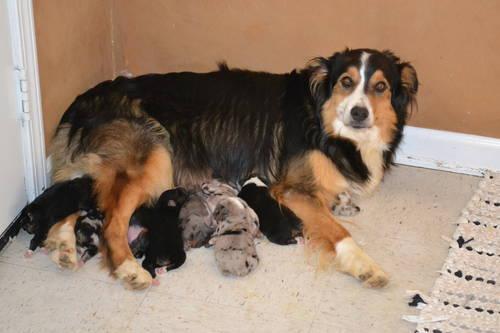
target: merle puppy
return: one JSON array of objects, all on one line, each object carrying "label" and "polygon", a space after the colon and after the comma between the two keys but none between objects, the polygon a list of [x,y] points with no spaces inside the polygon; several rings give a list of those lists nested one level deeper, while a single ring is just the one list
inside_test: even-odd
[{"label": "merle puppy", "polygon": [[30,253],[43,244],[51,227],[55,224],[68,216],[81,210],[88,210],[96,205],[93,190],[93,180],[87,176],[57,183],[47,189],[32,202],[23,209],[16,221],[25,230],[29,233],[34,235],[30,243],[29,248]]},{"label": "merle puppy", "polygon": [[260,231],[272,242],[280,245],[297,244],[297,237],[302,235],[302,228],[301,221],[291,210],[284,206],[280,206],[277,201],[273,199],[269,193],[268,187],[257,177],[253,177],[246,181],[238,195],[241,198],[253,209],[259,218],[260,226]]},{"label": "merle puppy", "polygon": [[[153,207],[142,206],[136,211],[132,217],[129,229],[129,243],[133,253],[136,258],[145,257],[142,263],[143,268],[147,270],[154,279],[156,276],[156,269],[166,267],[167,270],[172,270],[181,266],[185,261],[186,257],[179,219],[179,212],[182,206],[188,197],[188,193],[182,188],[177,188],[164,192]],[[131,234],[135,234],[135,238]]]},{"label": "merle puppy", "polygon": [[80,256],[81,263],[83,264],[93,257],[98,253],[100,237],[104,219],[104,215],[98,210],[94,208],[82,212],[82,215],[77,220],[75,226],[75,231],[77,247],[77,250]]},{"label": "merle puppy", "polygon": [[187,201],[181,209],[179,217],[181,225],[185,247],[186,250],[203,246],[207,246],[210,239],[217,227],[217,223],[214,218],[213,213],[218,203],[224,198],[237,196],[237,189],[217,179],[213,179],[202,184],[200,189],[196,189],[190,195]]},{"label": "merle puppy", "polygon": [[220,271],[225,275],[245,276],[255,269],[259,262],[259,258],[257,254],[254,238],[260,237],[259,224],[259,220],[256,214],[242,198],[235,197],[222,197],[215,208],[213,214],[215,220],[217,224],[216,231],[208,243],[214,247],[214,254],[216,263]]}]

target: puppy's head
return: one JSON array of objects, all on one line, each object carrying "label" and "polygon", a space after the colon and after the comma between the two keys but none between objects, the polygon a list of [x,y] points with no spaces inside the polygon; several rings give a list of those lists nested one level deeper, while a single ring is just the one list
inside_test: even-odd
[{"label": "puppy's head", "polygon": [[384,150],[394,149],[401,139],[400,131],[406,122],[410,106],[414,103],[418,87],[418,81],[415,69],[408,62],[403,62],[391,52],[366,49],[351,50],[347,49],[328,58],[315,58],[308,65],[310,91],[320,117],[324,130],[328,135],[346,138],[351,140],[358,144],[372,144],[377,143]]},{"label": "puppy's head", "polygon": [[22,227],[26,232],[30,234],[34,234],[39,228],[39,224],[42,223],[43,217],[41,210],[35,205],[31,204],[26,207],[21,213],[19,217],[20,223]]},{"label": "puppy's head", "polygon": [[178,212],[187,200],[188,200],[189,194],[184,188],[179,187],[163,192],[158,200],[157,205],[162,209],[166,210],[170,210]]},{"label": "puppy's head", "polygon": [[259,228],[259,221],[258,217],[253,209],[251,209],[245,201],[239,198],[233,197],[221,199],[214,210],[213,217],[217,223],[217,227],[215,233],[217,235],[221,235],[228,232],[240,231],[245,233],[248,232],[252,235],[257,235]]}]

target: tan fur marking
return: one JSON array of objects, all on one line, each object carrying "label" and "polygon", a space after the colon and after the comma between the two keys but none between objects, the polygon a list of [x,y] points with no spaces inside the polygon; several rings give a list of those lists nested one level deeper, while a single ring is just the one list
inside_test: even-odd
[{"label": "tan fur marking", "polygon": [[308,154],[308,165],[312,172],[315,182],[317,192],[321,193],[321,198],[327,206],[331,207],[340,193],[346,190],[349,186],[347,182],[329,158],[319,151],[313,151]]},{"label": "tan fur marking", "polygon": [[[372,76],[368,84],[368,91],[367,95],[373,110],[374,118],[374,126],[378,127],[380,132],[380,137],[383,142],[387,144],[391,142],[394,135],[394,131],[396,130],[397,117],[391,103],[391,93],[389,84],[386,79],[381,70],[377,70]],[[378,82],[383,82],[387,85],[387,89],[381,94],[374,91],[374,88]]]}]

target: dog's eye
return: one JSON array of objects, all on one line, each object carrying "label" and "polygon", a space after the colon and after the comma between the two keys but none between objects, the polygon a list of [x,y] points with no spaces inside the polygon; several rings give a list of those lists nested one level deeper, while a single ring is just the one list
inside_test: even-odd
[{"label": "dog's eye", "polygon": [[385,82],[379,82],[375,85],[374,90],[378,93],[383,93],[387,88],[387,86]]},{"label": "dog's eye", "polygon": [[341,84],[344,89],[348,89],[352,88],[353,84],[353,82],[351,78],[349,77],[345,77],[340,80],[340,82]]}]

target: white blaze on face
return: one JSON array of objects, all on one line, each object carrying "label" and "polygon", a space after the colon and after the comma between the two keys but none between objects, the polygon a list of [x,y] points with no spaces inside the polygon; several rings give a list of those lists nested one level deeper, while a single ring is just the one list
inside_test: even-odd
[{"label": "white blaze on face", "polygon": [[366,76],[366,65],[370,56],[370,54],[366,52],[363,52],[360,59],[361,64],[359,70],[360,78],[359,82],[352,93],[342,101],[337,109],[337,118],[341,120],[346,125],[350,123],[351,117],[351,111],[355,106],[367,108],[369,112],[369,115],[367,121],[369,124],[373,124],[373,112],[372,107],[367,96],[365,92],[365,86],[368,79]]}]

